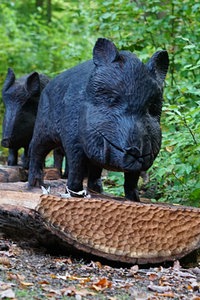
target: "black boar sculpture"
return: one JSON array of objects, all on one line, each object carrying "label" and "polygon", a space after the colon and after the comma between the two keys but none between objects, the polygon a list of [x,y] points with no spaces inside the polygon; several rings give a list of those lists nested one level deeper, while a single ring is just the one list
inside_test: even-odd
[{"label": "black boar sculpture", "polygon": [[4,147],[9,148],[9,153],[7,162],[9,166],[17,165],[18,161],[18,151],[20,148],[24,148],[23,162],[23,166],[28,169],[28,161],[27,157],[29,144],[31,140],[36,117],[39,99],[42,90],[49,81],[48,77],[42,74],[38,74],[37,72],[33,72],[18,79],[16,79],[14,72],[11,68],[9,68],[7,74],[3,87],[2,92],[2,97],[5,107],[5,111],[3,123],[2,138],[1,145]]},{"label": "black boar sculpture", "polygon": [[68,190],[73,195],[83,190],[83,179],[86,168],[88,172],[88,189],[98,192],[102,192],[101,173],[103,168],[111,170],[124,172],[124,185],[125,197],[130,200],[139,201],[137,185],[140,172],[149,169],[160,150],[161,142],[160,118],[161,114],[163,97],[163,86],[169,63],[168,54],[166,50],[157,51],[145,65],[133,54],[128,51],[118,51],[115,45],[109,39],[99,38],[96,43],[93,50],[93,60],[89,60],[66,71],[54,78],[45,88],[42,93],[30,148],[29,186],[42,185],[43,181],[42,169],[45,156],[52,149],[62,144],[68,160],[69,171],[67,185]]}]

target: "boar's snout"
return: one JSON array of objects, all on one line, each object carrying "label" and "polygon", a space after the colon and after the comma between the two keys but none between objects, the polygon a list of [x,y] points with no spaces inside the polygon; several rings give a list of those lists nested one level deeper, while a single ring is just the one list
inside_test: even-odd
[{"label": "boar's snout", "polygon": [[127,147],[124,149],[124,153],[128,155],[132,156],[136,158],[139,158],[141,156],[141,152],[139,148],[137,147]]},{"label": "boar's snout", "polygon": [[124,165],[125,169],[131,169],[133,168],[136,172],[137,170],[139,171],[141,170],[144,163],[144,159],[142,155],[141,150],[137,147],[125,147],[123,153],[124,151]]},{"label": "boar's snout", "polygon": [[4,138],[3,140],[2,138],[1,145],[2,147],[9,148],[10,146],[10,140],[8,138]]}]

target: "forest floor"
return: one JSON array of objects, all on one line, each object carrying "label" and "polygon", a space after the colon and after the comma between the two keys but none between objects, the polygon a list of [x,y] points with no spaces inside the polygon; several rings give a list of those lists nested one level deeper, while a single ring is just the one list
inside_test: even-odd
[{"label": "forest floor", "polygon": [[185,299],[200,300],[200,263],[188,268],[183,268],[180,263],[176,261],[170,265],[143,266],[133,265],[120,265],[107,262],[97,261],[69,256],[63,257],[50,255],[43,249],[32,248],[17,244],[1,236],[0,241],[0,299],[15,299],[19,300],[24,299],[30,300],[49,299],[74,299],[78,300],[87,299],[100,299],[116,300],[125,299],[141,300],[172,299]]}]

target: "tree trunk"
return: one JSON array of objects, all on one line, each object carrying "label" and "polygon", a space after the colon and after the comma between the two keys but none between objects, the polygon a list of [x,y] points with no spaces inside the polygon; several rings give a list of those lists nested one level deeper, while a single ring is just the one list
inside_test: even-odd
[{"label": "tree trunk", "polygon": [[51,21],[52,9],[51,0],[47,0],[47,22],[50,23]]},{"label": "tree trunk", "polygon": [[45,0],[36,0],[36,8],[39,7],[43,7],[44,1]]}]

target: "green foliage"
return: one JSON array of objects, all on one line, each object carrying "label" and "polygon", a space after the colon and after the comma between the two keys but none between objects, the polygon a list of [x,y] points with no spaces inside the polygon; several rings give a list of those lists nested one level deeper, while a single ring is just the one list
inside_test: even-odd
[{"label": "green foliage", "polygon": [[163,125],[163,142],[161,151],[151,171],[152,175],[152,179],[156,180],[159,184],[158,189],[161,195],[160,201],[166,201],[179,203],[183,204],[199,206],[200,192],[200,166],[199,162],[200,152],[200,146],[199,142],[200,138],[200,124],[199,120],[200,112],[200,102],[197,96],[197,88],[191,89],[193,88],[189,85],[179,92],[179,96],[177,96],[173,105],[165,104],[163,111],[162,123]]},{"label": "green foliage", "polygon": [[[168,50],[170,58],[170,69],[167,77],[165,91],[165,99],[162,118],[163,142],[161,151],[150,171],[151,177],[151,184],[157,184],[157,191],[161,201],[166,201],[189,204],[199,206],[200,193],[199,178],[199,138],[200,132],[199,123],[200,68],[200,50],[199,46],[200,26],[199,12],[200,4],[197,0],[148,1],[140,0],[135,1],[127,0],[68,1],[60,0],[52,1],[52,17],[50,23],[47,17],[47,6],[36,7],[36,1],[13,1],[1,0],[0,5],[0,86],[2,86],[8,67],[12,67],[18,76],[36,70],[52,77],[66,69],[84,60],[92,58],[92,48],[97,37],[103,36],[112,39],[118,47],[135,52],[144,62],[157,50],[163,48]],[[122,174],[116,179],[122,187]],[[3,111],[2,104],[0,108],[2,117]]]},{"label": "green foliage", "polygon": [[103,180],[104,191],[108,193],[115,194],[113,195],[120,196],[124,196],[124,191],[123,186],[124,182],[123,175],[121,173],[117,172],[109,172],[107,178]]},{"label": "green foliage", "polygon": [[42,9],[40,8],[36,9],[33,13],[25,15],[22,12],[23,0],[9,4],[1,4],[0,16],[1,24],[1,34],[2,44],[5,47],[1,47],[4,56],[1,60],[0,71],[6,72],[5,66],[12,66],[19,75],[36,70],[43,72],[52,76],[81,61],[81,57],[87,57],[88,53],[84,53],[84,43],[81,45],[80,35],[76,37],[75,29],[72,24],[63,17],[63,24],[56,14],[49,25],[43,18]]},{"label": "green foliage", "polygon": [[151,170],[151,178],[158,183],[158,190],[161,195],[160,201],[166,201],[190,205],[194,205],[199,206],[200,192],[200,180],[199,182],[200,166],[199,162],[200,146],[198,142],[200,135],[200,126],[198,121],[200,112],[199,102],[197,106],[188,110],[188,107],[184,112],[184,107],[180,107],[176,105],[169,105],[165,106],[164,111],[163,118],[165,118],[165,125],[168,124],[163,130],[163,142],[160,154]]}]

